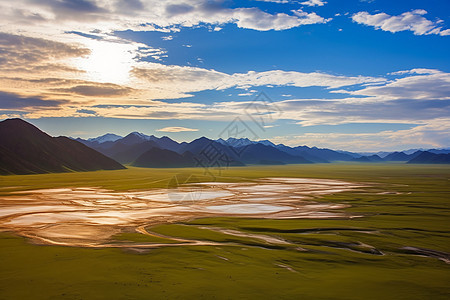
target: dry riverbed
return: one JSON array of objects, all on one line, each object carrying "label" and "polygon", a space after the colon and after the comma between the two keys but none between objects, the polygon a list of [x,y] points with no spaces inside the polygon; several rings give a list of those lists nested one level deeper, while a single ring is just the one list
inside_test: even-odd
[{"label": "dry riverbed", "polygon": [[[145,248],[182,245],[208,245],[213,243],[191,240],[176,239],[154,234],[145,229],[149,226],[211,216],[232,216],[281,219],[294,218],[313,218],[317,219],[355,217],[344,212],[345,204],[318,202],[314,200],[325,195],[363,188],[364,185],[335,180],[292,178],[265,178],[256,181],[239,183],[209,182],[185,185],[171,189],[159,189],[119,192],[96,188],[64,188],[14,192],[7,196],[0,197],[0,229],[13,232],[32,239],[35,243],[90,247],[122,247]],[[134,232],[173,240],[171,244],[152,243],[114,243],[110,238],[120,232]],[[246,235],[239,232],[227,232],[233,235]]]}]

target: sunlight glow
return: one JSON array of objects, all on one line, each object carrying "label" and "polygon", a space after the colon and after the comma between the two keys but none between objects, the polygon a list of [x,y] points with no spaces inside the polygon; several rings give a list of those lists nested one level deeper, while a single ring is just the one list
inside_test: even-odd
[{"label": "sunlight glow", "polygon": [[107,83],[124,84],[130,81],[129,73],[132,67],[135,63],[135,46],[127,44],[113,42],[88,40],[85,45],[92,51],[88,57],[77,59],[75,63],[78,68],[86,72],[87,79],[99,82]]}]

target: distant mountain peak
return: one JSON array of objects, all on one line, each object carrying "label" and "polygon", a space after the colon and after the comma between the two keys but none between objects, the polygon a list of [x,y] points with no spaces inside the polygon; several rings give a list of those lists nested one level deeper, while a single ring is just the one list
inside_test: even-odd
[{"label": "distant mountain peak", "polygon": [[18,118],[11,118],[7,119],[1,122],[9,123],[13,122],[20,123],[24,124],[31,125],[31,124],[22,119]]},{"label": "distant mountain peak", "polygon": [[51,136],[47,134],[32,124],[27,122],[24,120],[17,118],[13,118],[11,119],[7,119],[3,121],[0,122],[0,126],[2,127],[2,130],[13,132],[17,135],[28,134],[32,134],[38,136],[45,136],[49,137]]},{"label": "distant mountain peak", "polygon": [[227,142],[240,141],[253,142],[250,139],[246,138],[235,138],[231,137],[226,140]]},{"label": "distant mountain peak", "polygon": [[245,138],[235,138],[231,137],[226,140],[225,140],[221,138],[217,140],[216,141],[222,144],[234,147],[241,147],[246,146],[251,144],[255,144],[256,142],[249,140],[251,139]]},{"label": "distant mountain peak", "polygon": [[143,133],[135,131],[127,135],[130,136],[135,136],[147,141],[151,140],[155,140],[164,138],[165,137],[157,138],[156,136],[152,135],[147,135]]},{"label": "distant mountain peak", "polygon": [[272,142],[271,141],[266,139],[267,140],[261,140],[256,143],[258,143],[268,146],[276,147],[274,146],[277,146]]},{"label": "distant mountain peak", "polygon": [[88,141],[92,142],[96,142],[100,143],[109,142],[107,141],[113,142],[122,138],[123,137],[115,134],[109,133],[107,133],[103,135],[95,138],[89,138]]},{"label": "distant mountain peak", "polygon": [[0,122],[1,123],[5,126],[7,125],[10,126],[16,126],[32,128],[39,130],[36,126],[19,118],[9,118],[11,119],[7,119]]},{"label": "distant mountain peak", "polygon": [[203,136],[201,137],[196,139],[192,142],[199,141],[212,141],[208,138]]},{"label": "distant mountain peak", "polygon": [[148,136],[142,133],[135,131],[133,132],[131,132],[130,135],[135,135],[141,137],[148,137]]}]

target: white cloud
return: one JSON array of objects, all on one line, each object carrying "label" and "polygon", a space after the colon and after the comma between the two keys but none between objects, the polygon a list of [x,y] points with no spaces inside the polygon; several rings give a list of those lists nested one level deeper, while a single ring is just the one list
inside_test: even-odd
[{"label": "white cloud", "polygon": [[441,36],[446,36],[450,35],[450,29],[445,29],[447,30],[442,30],[440,33]]},{"label": "white cloud", "polygon": [[[295,99],[275,102],[284,111],[283,118],[296,120],[303,126],[330,124],[377,122],[414,123],[441,118],[449,113],[446,104],[450,98],[450,74],[435,69],[416,69],[399,71],[390,74],[399,78],[388,80],[382,77],[346,76],[316,72],[308,73],[278,70],[229,74],[213,70],[192,67],[174,66],[145,62],[133,62],[129,76],[129,82],[114,84],[86,79],[88,71],[79,71],[73,65],[71,70],[64,62],[75,57],[90,55],[89,50],[75,45],[34,38],[3,34],[0,39],[0,49],[10,57],[0,68],[0,91],[16,94],[20,97],[34,97],[39,94],[42,101],[59,104],[57,108],[48,107],[40,110],[24,107],[20,109],[29,118],[35,118],[55,116],[92,116],[86,111],[92,111],[98,116],[122,118],[227,120],[246,108],[247,102],[222,102],[208,105],[188,102],[168,103],[154,99],[177,99],[189,97],[195,92],[207,90],[224,90],[230,88],[248,89],[263,86],[325,87],[331,91],[350,95],[345,99]],[[52,73],[48,66],[49,62],[55,63],[57,57],[51,54],[56,49],[61,49],[61,62],[56,73]],[[12,69],[18,69],[24,65],[33,70],[19,70],[17,75],[7,72]],[[109,44],[105,44],[103,48],[107,50]],[[343,87],[351,87],[347,92]]]},{"label": "white cloud", "polygon": [[46,39],[7,34],[0,34],[0,49],[3,53],[0,69],[0,90],[25,96],[43,95],[45,99],[52,100],[69,99],[77,103],[103,104],[144,105],[153,99],[173,99],[190,97],[195,92],[207,90],[222,90],[230,88],[247,89],[260,86],[288,86],[303,87],[318,86],[328,88],[333,88],[372,83],[384,83],[387,79],[370,77],[335,75],[317,72],[308,73],[278,70],[229,74],[202,68],[164,65],[159,63],[141,62],[136,61],[136,57],[164,55],[159,49],[154,49],[138,43],[120,40],[92,39],[76,36],[83,44],[54,42]]},{"label": "white cloud", "polygon": [[[46,66],[48,62],[53,60],[51,54],[54,48],[63,49],[60,59],[65,60],[69,57],[86,55],[86,49],[45,40],[20,36],[3,35],[4,41],[0,40],[0,47],[14,59],[8,60],[7,68],[0,68],[0,90],[23,97],[42,95],[42,101],[52,101],[59,104],[57,108],[50,107],[40,110],[25,107],[21,109],[28,118],[34,118],[54,116],[90,116],[87,110],[94,111],[97,116],[125,118],[172,119],[217,119],[226,120],[245,109],[246,102],[224,102],[208,105],[185,102],[175,103],[168,103],[151,99],[176,99],[190,97],[191,93],[206,90],[222,90],[230,88],[247,89],[260,86],[287,86],[304,87],[317,86],[332,89],[352,87],[349,91],[340,89],[333,91],[350,95],[347,99],[295,99],[275,102],[284,112],[283,118],[297,120],[304,126],[332,124],[375,122],[414,123],[441,118],[449,113],[446,104],[450,97],[450,74],[435,69],[416,69],[399,71],[390,74],[401,78],[390,79],[370,77],[335,75],[317,72],[307,73],[279,70],[230,74],[201,68],[174,66],[145,62],[136,62],[130,74],[131,85],[105,83],[84,79],[85,73],[58,69],[64,76],[49,72]],[[9,69],[19,68],[22,64],[35,69],[34,73],[25,70],[16,77],[8,73]],[[33,59],[34,63],[30,63],[28,53],[36,53],[38,58]]]},{"label": "white cloud", "polygon": [[[42,95],[43,100],[69,100],[80,105],[110,104],[145,105],[153,99],[171,99],[189,97],[197,91],[235,87],[245,88],[238,80],[244,80],[246,85],[262,86],[267,84],[278,85],[287,80],[292,85],[308,85],[306,76],[298,73],[301,78],[294,79],[294,74],[268,73],[228,74],[206,69],[173,66],[139,61],[146,57],[160,60],[167,55],[164,50],[116,37],[110,32],[114,30],[157,30],[170,33],[179,30],[181,26],[189,27],[206,24],[218,28],[221,24],[235,23],[238,27],[259,30],[281,30],[308,24],[323,23],[328,21],[314,13],[308,13],[298,10],[288,13],[271,14],[256,8],[226,8],[221,1],[193,0],[170,0],[166,1],[148,0],[94,0],[90,1],[28,0],[17,0],[12,2],[0,2],[0,25],[3,31],[16,33],[0,33],[0,91],[26,96]],[[166,35],[165,39],[170,39],[173,35]],[[340,82],[346,79],[336,78]]]},{"label": "white cloud", "polygon": [[353,95],[357,95],[372,96],[382,99],[423,99],[427,100],[438,99],[450,99],[450,73],[441,72],[437,70],[423,69],[411,69],[413,70],[396,72],[395,75],[414,75],[397,79],[384,85],[376,86],[371,86],[359,90],[348,92],[346,93]]},{"label": "white cloud", "polygon": [[[334,125],[352,123],[393,123],[414,124],[426,122],[434,119],[447,117],[450,113],[450,100],[412,100],[408,99],[388,100],[382,101],[378,99],[374,100],[370,98],[354,99],[356,98],[346,98],[344,99],[298,99],[276,102],[277,107],[283,112],[283,119],[298,120],[297,124],[304,126],[327,125]],[[238,109],[245,109],[241,107]]]},{"label": "white cloud", "polygon": [[333,75],[324,73],[317,72],[307,73],[291,71],[273,70],[274,71],[259,72],[237,73],[232,75],[229,81],[218,89],[225,88],[234,86],[238,87],[255,86],[266,86],[270,85],[275,86],[290,86],[301,87],[320,86],[330,88],[336,88],[366,83],[381,83],[386,81],[386,79],[378,77],[354,76]]},{"label": "white cloud", "polygon": [[389,75],[397,75],[414,74],[435,74],[442,73],[440,70],[434,69],[416,68],[415,69],[398,71],[396,72],[389,73]]},{"label": "white cloud", "polygon": [[419,146],[425,148],[440,148],[449,146],[450,136],[450,118],[439,119],[434,120],[428,124],[419,125],[409,129],[393,131],[393,130],[370,133],[305,133],[301,135],[287,136],[279,136],[270,140],[275,143],[281,143],[292,146],[303,145],[362,152],[365,151],[397,151],[401,149],[405,149],[415,148]]},{"label": "white cloud", "polygon": [[317,86],[329,88],[336,88],[356,85],[368,83],[385,83],[386,79],[378,77],[350,76],[334,75],[316,72],[308,73],[289,71],[276,70],[263,72],[256,72],[252,71],[245,73],[226,74],[226,73],[200,68],[176,66],[169,66],[153,63],[140,63],[133,69],[132,74],[144,82],[140,85],[150,88],[171,91],[173,98],[188,97],[190,93],[205,90],[222,90],[230,88],[234,88],[247,89],[251,87],[266,86],[285,86],[306,87]]},{"label": "white cloud", "polygon": [[272,30],[284,30],[305,25],[325,23],[332,19],[325,19],[319,16],[315,13],[308,13],[301,10],[301,9],[292,11],[294,15],[290,15],[283,13],[279,13],[272,15],[255,8],[242,8],[232,14],[231,20],[236,19],[236,23],[238,27],[263,31]]},{"label": "white cloud", "polygon": [[159,129],[155,131],[164,132],[169,132],[173,133],[180,132],[194,132],[199,130],[197,129],[195,129],[183,127],[167,127],[160,129]]},{"label": "white cloud", "polygon": [[69,1],[47,0],[17,0],[13,2],[4,1],[0,3],[0,25],[2,30],[14,32],[18,27],[27,33],[37,32],[55,35],[65,31],[74,31],[89,32],[96,29],[105,32],[120,30],[150,31],[155,30],[167,32],[178,31],[180,27],[191,27],[203,24],[207,24],[216,26],[233,23],[242,28],[265,31],[270,30],[283,30],[309,24],[324,23],[328,21],[314,13],[305,13],[300,10],[295,11],[291,14],[281,13],[270,14],[255,7],[245,7],[227,8],[222,1],[194,0],[135,0],[131,1],[117,0]]},{"label": "white cloud", "polygon": [[418,9],[410,12],[406,12],[397,16],[392,16],[385,13],[380,13],[372,15],[367,12],[358,12],[352,16],[353,21],[357,23],[375,27],[376,29],[380,29],[384,31],[388,31],[393,33],[401,31],[411,31],[416,35],[421,35],[438,34],[443,36],[450,34],[450,30],[443,30],[439,24],[442,22],[433,22],[422,16],[428,13],[422,9]]},{"label": "white cloud", "polygon": [[45,70],[47,74],[52,73],[77,71],[73,66],[69,66],[64,62],[74,58],[85,57],[90,54],[90,50],[86,47],[74,44],[70,44],[47,39],[31,37],[0,32],[0,71],[11,73],[36,73]]},{"label": "white cloud", "polygon": [[323,6],[328,2],[321,0],[306,0],[308,1],[301,2],[301,4],[309,6]]}]

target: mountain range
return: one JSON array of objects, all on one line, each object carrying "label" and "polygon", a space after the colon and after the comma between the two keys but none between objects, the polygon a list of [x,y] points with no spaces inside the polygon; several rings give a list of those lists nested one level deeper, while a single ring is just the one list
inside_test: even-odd
[{"label": "mountain range", "polygon": [[406,163],[413,164],[413,163],[420,164],[450,164],[450,154],[446,153],[447,154],[437,154],[432,152],[426,151],[421,151],[421,153],[410,160]]},{"label": "mountain range", "polygon": [[[117,137],[116,135],[108,134],[97,138],[85,140],[78,138],[77,140],[116,160],[121,163],[137,166],[162,166],[158,157],[170,157],[179,162],[178,166],[200,166],[204,164],[219,161],[230,166],[236,166],[248,164],[271,164],[269,165],[300,163],[327,163],[339,161],[375,163],[380,162],[402,162],[421,163],[420,154],[427,152],[432,156],[440,154],[444,156],[439,156],[434,159],[427,159],[432,163],[445,163],[446,159],[444,157],[450,153],[450,149],[430,149],[426,151],[415,149],[396,152],[360,153],[305,146],[292,147],[281,144],[275,144],[269,140],[253,141],[247,138],[229,138],[225,140],[221,138],[214,140],[202,137],[192,141],[179,143],[166,136],[158,137],[137,132],[132,132],[126,136],[113,141],[100,142],[104,137],[109,136]],[[156,153],[155,148],[163,150]],[[167,162],[166,166],[173,165]],[[217,156],[215,161],[212,156]],[[420,157],[413,161],[416,157]]]},{"label": "mountain range", "polygon": [[166,136],[160,137],[133,132],[124,137],[110,133],[94,138],[87,139],[50,136],[31,124],[19,119],[9,119],[0,122],[0,174],[28,174],[58,172],[106,170],[113,170],[126,168],[121,164],[128,164],[139,167],[210,167],[243,166],[247,164],[268,165],[326,163],[338,161],[374,163],[385,162],[400,162],[412,164],[441,164],[450,163],[450,149],[408,150],[397,152],[387,152],[364,155],[357,153],[322,148],[303,146],[292,147],[281,144],[275,144],[268,140],[252,141],[246,138],[239,139],[235,138],[213,140],[205,137],[198,138],[190,142],[177,142]]}]

